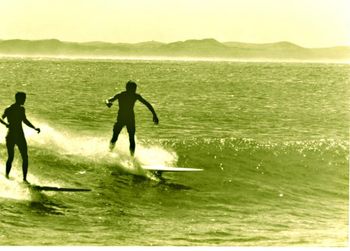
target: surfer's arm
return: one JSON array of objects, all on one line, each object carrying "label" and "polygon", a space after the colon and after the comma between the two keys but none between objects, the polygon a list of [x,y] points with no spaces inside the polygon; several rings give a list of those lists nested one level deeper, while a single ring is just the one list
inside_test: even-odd
[{"label": "surfer's arm", "polygon": [[1,123],[7,127],[9,127],[9,124],[4,121],[3,118],[4,120],[7,116],[6,113],[6,109],[2,116],[2,118],[0,118],[0,123]]},{"label": "surfer's arm", "polygon": [[153,116],[153,122],[156,124],[160,123],[159,122],[159,120],[155,111],[151,104],[147,101],[140,95],[138,95],[138,100],[142,103],[152,112]]},{"label": "surfer's arm", "polygon": [[110,98],[105,100],[105,104],[110,108],[112,105],[114,101],[118,99],[120,94],[119,93]]},{"label": "surfer's arm", "polygon": [[9,124],[4,121],[4,120],[0,118],[0,123],[1,123],[7,127],[9,127]]},{"label": "surfer's arm", "polygon": [[40,133],[40,128],[36,128],[26,117],[27,116],[24,116],[23,123],[27,125],[29,127],[35,130],[39,133]]}]

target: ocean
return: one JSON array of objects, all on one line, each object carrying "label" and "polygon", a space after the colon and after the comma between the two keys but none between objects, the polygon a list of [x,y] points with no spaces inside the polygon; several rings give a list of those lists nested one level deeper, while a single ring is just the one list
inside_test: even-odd
[{"label": "ocean", "polygon": [[[4,177],[7,155],[5,142],[6,128],[0,123],[0,245],[32,246],[41,245],[138,246],[276,246],[311,247],[342,247],[348,245],[349,179],[349,90],[350,64],[280,62],[222,62],[119,60],[1,58],[0,63],[0,112],[14,102],[14,93],[24,91],[28,94],[25,106],[28,120],[41,129],[40,135],[24,125],[29,151],[29,167],[28,180],[33,184],[45,186],[89,188],[91,192],[58,192],[29,190],[22,182],[21,159],[17,149],[9,181]],[[112,153],[108,148],[118,107],[117,101],[110,109],[104,105],[104,100],[125,89],[125,83],[131,79],[138,84],[137,92],[154,106],[160,121],[158,126],[153,124],[151,112],[139,102],[135,104],[136,124],[136,162],[140,165],[159,165],[179,167],[203,168],[203,172],[163,173],[164,180],[135,168],[130,157],[127,132],[124,128]]]}]

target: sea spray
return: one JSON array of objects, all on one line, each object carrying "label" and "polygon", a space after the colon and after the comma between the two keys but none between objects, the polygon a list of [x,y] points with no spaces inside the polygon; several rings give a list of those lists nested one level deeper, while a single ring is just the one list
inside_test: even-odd
[{"label": "sea spray", "polygon": [[25,132],[27,136],[28,144],[36,147],[43,148],[62,155],[72,155],[79,158],[79,157],[94,162],[110,164],[114,163],[119,166],[132,172],[135,167],[133,164],[136,160],[137,166],[148,165],[156,165],[171,166],[176,165],[177,160],[177,156],[175,152],[167,149],[159,145],[145,145],[140,142],[137,142],[137,149],[134,160],[130,157],[129,148],[129,143],[127,135],[122,133],[117,141],[116,148],[110,152],[108,148],[109,138],[98,137],[83,135],[78,135],[75,133],[66,129],[64,130],[59,130],[44,122],[37,122],[40,126],[42,133],[38,135],[30,129],[25,128]]}]

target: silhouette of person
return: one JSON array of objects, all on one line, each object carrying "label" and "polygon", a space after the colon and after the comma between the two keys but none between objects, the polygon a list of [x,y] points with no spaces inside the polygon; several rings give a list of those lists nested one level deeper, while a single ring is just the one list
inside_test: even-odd
[{"label": "silhouette of person", "polygon": [[118,100],[119,109],[118,111],[117,120],[113,128],[113,135],[110,141],[109,147],[112,151],[118,138],[120,132],[125,125],[129,135],[130,148],[129,146],[131,156],[134,156],[135,150],[135,140],[134,138],[136,129],[135,124],[134,105],[137,100],[144,104],[153,114],[153,122],[157,125],[159,121],[155,111],[150,103],[145,100],[141,95],[136,93],[137,85],[134,81],[128,81],[126,84],[126,91],[121,92],[110,98],[105,101],[105,104],[110,108],[115,100]]},{"label": "silhouette of person", "polygon": [[14,148],[16,144],[21,154],[22,160],[23,181],[27,182],[28,160],[27,145],[25,137],[22,126],[22,122],[39,133],[40,133],[40,129],[32,125],[30,121],[26,118],[24,104],[26,100],[26,94],[23,92],[17,92],[15,95],[15,103],[10,106],[6,108],[2,116],[2,119],[7,119],[8,123],[2,120],[0,122],[8,127],[8,132],[6,138],[6,145],[8,154],[8,158],[6,164],[6,178],[9,178],[9,174],[11,170],[12,164],[14,157]]}]

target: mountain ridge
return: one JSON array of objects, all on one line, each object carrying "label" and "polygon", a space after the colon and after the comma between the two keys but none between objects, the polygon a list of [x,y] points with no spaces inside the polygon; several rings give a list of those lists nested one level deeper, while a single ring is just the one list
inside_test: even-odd
[{"label": "mountain ridge", "polygon": [[33,56],[37,55],[56,56],[153,56],[176,57],[193,57],[245,59],[253,58],[272,59],[301,59],[305,60],[320,59],[332,59],[339,60],[350,59],[350,46],[337,46],[325,48],[306,48],[287,41],[282,41],[274,43],[265,43],[259,44],[253,43],[231,42],[220,42],[212,38],[204,39],[193,39],[168,43],[164,43],[156,41],[149,41],[137,43],[114,43],[97,41],[85,42],[73,42],[63,41],[56,39],[28,40],[18,39],[0,40],[0,54],[5,55],[28,55]]}]

